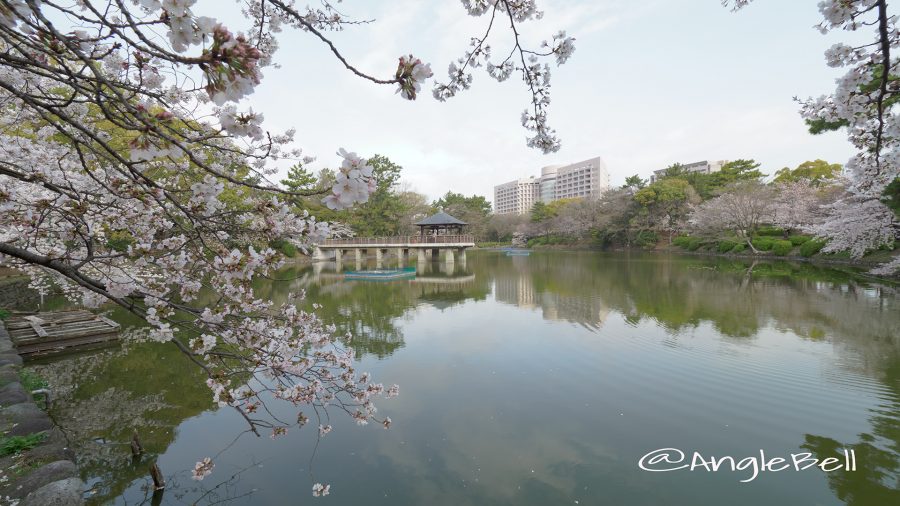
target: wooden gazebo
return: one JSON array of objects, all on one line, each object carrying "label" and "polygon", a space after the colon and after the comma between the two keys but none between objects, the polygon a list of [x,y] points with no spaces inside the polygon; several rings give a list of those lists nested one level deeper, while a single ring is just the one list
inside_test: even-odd
[{"label": "wooden gazebo", "polygon": [[414,224],[420,228],[420,236],[435,235],[462,234],[463,228],[468,224],[446,213],[442,210],[437,213],[421,220]]}]

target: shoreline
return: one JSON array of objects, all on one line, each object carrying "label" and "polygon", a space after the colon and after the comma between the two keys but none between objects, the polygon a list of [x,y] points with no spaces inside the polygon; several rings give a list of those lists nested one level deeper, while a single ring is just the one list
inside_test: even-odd
[{"label": "shoreline", "polygon": [[74,453],[69,447],[66,436],[56,425],[47,412],[37,405],[31,392],[23,387],[21,374],[23,362],[10,339],[4,322],[0,321],[0,418],[3,430],[2,437],[5,441],[39,435],[43,438],[31,448],[0,457],[0,496],[7,500],[18,501],[19,506],[56,504],[63,505],[84,505],[83,493],[86,486],[79,476]]},{"label": "shoreline", "polygon": [[[689,251],[675,246],[650,249],[621,247],[601,249],[586,245],[547,245],[529,249],[533,251],[587,251],[625,253],[636,253],[667,254],[752,260],[798,262],[827,267],[839,266],[854,267],[862,269],[871,269],[885,262],[877,261],[863,259],[857,260],[842,258],[805,257],[792,255],[788,256],[779,256],[767,254],[741,254],[721,253],[709,251]],[[890,281],[900,281],[900,274],[892,276],[879,276],[863,272],[857,274],[879,280]],[[500,249],[502,248],[485,248],[482,250]]]}]

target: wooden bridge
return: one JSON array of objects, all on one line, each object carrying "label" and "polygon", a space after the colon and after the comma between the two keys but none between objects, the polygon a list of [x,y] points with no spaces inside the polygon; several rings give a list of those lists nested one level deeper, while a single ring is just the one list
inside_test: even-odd
[{"label": "wooden bridge", "polygon": [[344,256],[352,253],[357,264],[361,264],[363,259],[368,257],[370,252],[374,250],[376,262],[380,267],[384,258],[391,252],[395,253],[398,264],[404,265],[412,252],[416,251],[418,262],[423,263],[432,258],[439,257],[443,251],[446,263],[454,263],[458,260],[463,266],[466,261],[466,249],[474,246],[474,236],[469,234],[441,234],[439,235],[417,235],[382,237],[358,237],[327,239],[316,245],[313,254],[313,260],[325,260],[329,258],[329,254],[333,252],[335,262],[340,263],[344,260]]}]

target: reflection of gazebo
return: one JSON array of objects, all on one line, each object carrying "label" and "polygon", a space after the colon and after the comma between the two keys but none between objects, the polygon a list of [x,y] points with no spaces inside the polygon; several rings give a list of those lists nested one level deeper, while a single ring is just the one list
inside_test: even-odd
[{"label": "reflection of gazebo", "polygon": [[442,211],[441,211],[414,224],[420,228],[420,236],[433,235],[461,234],[464,226],[468,224]]}]

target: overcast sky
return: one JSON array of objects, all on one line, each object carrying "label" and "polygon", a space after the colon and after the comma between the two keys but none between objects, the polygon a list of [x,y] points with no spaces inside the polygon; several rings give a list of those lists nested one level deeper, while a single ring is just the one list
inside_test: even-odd
[{"label": "overcast sky", "polygon": [[[814,0],[758,0],[737,14],[721,6],[720,0],[539,0],[545,19],[521,26],[531,40],[540,41],[562,28],[576,38],[576,52],[566,65],[554,69],[550,121],[562,138],[562,150],[548,156],[527,147],[519,116],[530,98],[521,80],[498,83],[479,71],[472,89],[443,104],[432,99],[429,86],[414,103],[394,95],[394,88],[361,80],[344,69],[322,43],[303,33],[285,33],[276,59],[281,69],[268,69],[262,84],[247,102],[263,114],[270,130],[297,127],[297,140],[307,154],[319,157],[314,167],[336,166],[339,146],[366,155],[381,153],[403,166],[403,181],[433,199],[449,190],[493,198],[493,185],[537,174],[544,165],[569,163],[601,155],[607,163],[613,186],[635,173],[645,176],[672,163],[723,159],[756,158],[767,173],[817,157],[844,164],[852,150],[841,132],[812,137],[806,131],[792,97],[816,96],[831,91],[839,71],[826,67],[822,53],[842,35],[821,35],[814,27],[821,19]],[[361,70],[380,77],[391,77],[399,55],[411,52],[432,65],[436,77],[445,78],[448,63],[463,53],[471,36],[483,31],[487,18],[470,18],[458,0],[349,0],[341,4],[347,15],[377,21],[331,35],[345,56]],[[497,56],[511,47],[503,24],[490,41]],[[213,10],[212,14],[236,28],[243,20],[226,18]]]}]

